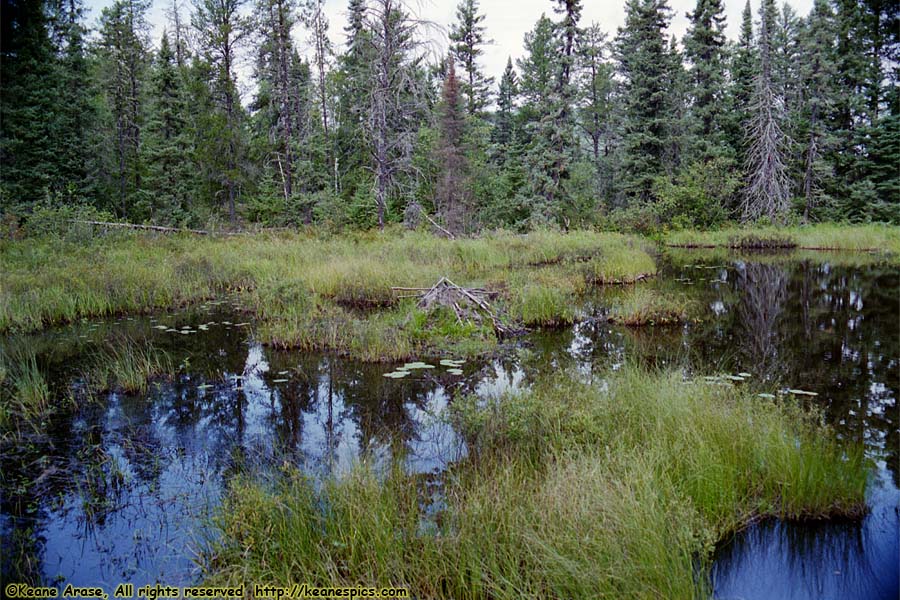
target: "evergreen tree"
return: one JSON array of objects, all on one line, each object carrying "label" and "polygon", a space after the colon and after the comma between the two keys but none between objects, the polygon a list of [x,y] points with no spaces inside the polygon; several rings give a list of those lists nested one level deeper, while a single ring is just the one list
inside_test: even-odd
[{"label": "evergreen tree", "polygon": [[485,29],[482,24],[485,18],[484,14],[479,14],[478,0],[462,0],[456,10],[456,21],[451,27],[449,34],[451,56],[462,66],[465,76],[461,84],[463,94],[466,98],[466,105],[469,116],[478,116],[490,102],[490,89],[494,81],[492,77],[486,77],[478,63],[484,52],[483,46],[492,42],[485,39]]},{"label": "evergreen tree", "polygon": [[523,101],[522,110],[523,121],[530,122],[537,119],[548,110],[550,98],[555,80],[556,51],[554,23],[543,14],[533,29],[524,35],[524,56],[516,61],[519,72],[519,90]]},{"label": "evergreen tree", "polygon": [[688,99],[690,92],[689,76],[685,69],[682,55],[678,48],[677,38],[673,35],[670,39],[667,55],[666,82],[666,92],[664,110],[666,142],[662,166],[665,173],[670,176],[674,175],[686,162],[684,156],[686,149],[691,142],[689,131],[690,127],[687,112]]},{"label": "evergreen tree", "polygon": [[333,152],[329,119],[332,109],[329,103],[329,93],[327,81],[329,69],[333,51],[328,35],[328,22],[324,13],[323,0],[306,0],[302,14],[303,23],[310,32],[311,36],[310,40],[313,50],[313,61],[315,65],[317,77],[316,86],[318,97],[318,106],[321,123],[325,162],[324,167],[325,171],[333,174],[334,187],[337,188],[337,170],[334,164]]},{"label": "evergreen tree", "polygon": [[241,12],[244,0],[195,0],[195,11],[192,22],[200,51],[210,68],[208,72],[210,89],[215,111],[210,117],[204,153],[206,175],[220,187],[225,196],[231,223],[235,225],[237,220],[236,203],[243,177],[244,166],[242,162],[246,149],[242,110],[235,77],[235,65],[237,49],[249,33],[249,27]]},{"label": "evergreen tree", "polygon": [[728,144],[741,163],[745,157],[745,144],[744,126],[750,119],[750,108],[753,94],[755,75],[758,69],[758,56],[753,35],[753,19],[750,1],[748,0],[742,14],[742,22],[738,42],[731,52],[730,71],[731,86],[726,105],[726,121]]},{"label": "evergreen tree", "polygon": [[721,0],[697,0],[696,8],[688,16],[690,23],[684,42],[685,56],[690,67],[690,108],[692,143],[692,156],[704,161],[724,154],[725,132],[726,126],[723,122],[726,114],[722,109],[725,97],[726,40],[724,32],[725,24],[724,6]]},{"label": "evergreen tree", "polygon": [[447,61],[447,74],[443,85],[441,102],[438,108],[439,120],[439,137],[437,151],[440,167],[440,171],[436,188],[435,203],[438,214],[444,222],[447,229],[452,232],[460,232],[470,227],[471,217],[470,213],[471,195],[468,163],[464,147],[465,125],[465,111],[461,97],[460,83],[456,76],[454,61],[451,54]]},{"label": "evergreen tree", "polygon": [[583,33],[579,45],[581,95],[582,103],[579,121],[582,129],[590,140],[592,156],[595,164],[599,165],[601,154],[609,154],[609,133],[612,115],[612,94],[613,90],[612,67],[606,60],[605,54],[607,45],[605,33],[601,31],[599,24],[593,22]]},{"label": "evergreen tree", "polygon": [[131,205],[135,194],[142,190],[142,175],[143,167],[141,159],[142,129],[144,124],[145,78],[148,63],[146,14],[150,6],[150,0],[118,0],[101,13],[98,47],[100,62],[100,82],[107,111],[111,122],[106,127],[113,152],[113,179],[111,183],[115,192],[115,209],[119,215],[125,217],[132,216]]},{"label": "evergreen tree", "polygon": [[194,168],[186,104],[187,99],[182,76],[177,63],[177,56],[170,42],[169,34],[164,30],[150,77],[150,96],[149,117],[147,121],[146,150],[147,175],[145,179],[145,195],[150,214],[146,215],[154,222],[166,224],[182,224],[191,220]]},{"label": "evergreen tree", "polygon": [[619,31],[616,47],[622,86],[622,168],[621,187],[627,199],[645,201],[650,199],[654,178],[663,172],[666,153],[670,146],[671,120],[669,90],[669,72],[671,61],[667,41],[664,33],[669,23],[670,12],[665,0],[629,0],[626,6],[626,23]]},{"label": "evergreen tree", "polygon": [[742,219],[746,221],[766,217],[772,220],[783,220],[790,207],[790,191],[785,154],[789,141],[782,131],[783,101],[776,93],[772,69],[772,29],[778,15],[773,0],[763,0],[760,10],[760,29],[758,42],[760,58],[754,93],[751,118],[747,126],[748,145],[747,164],[748,181],[742,202]]},{"label": "evergreen tree", "polygon": [[43,2],[3,2],[0,23],[0,97],[0,165],[0,212],[8,211],[23,215],[47,196],[55,178],[53,159],[53,119],[55,104],[53,91],[48,84],[58,75]]},{"label": "evergreen tree", "polygon": [[81,201],[91,196],[96,192],[89,180],[87,154],[84,150],[93,120],[93,109],[90,96],[92,88],[85,47],[86,28],[83,24],[84,10],[80,0],[57,0],[51,7],[52,36],[56,58],[54,62],[56,73],[52,79],[54,104],[51,138],[52,142],[51,159],[54,164],[54,172],[50,188],[52,193],[68,202]]},{"label": "evergreen tree", "polygon": [[255,104],[262,142],[261,161],[278,175],[272,179],[280,181],[281,195],[285,203],[290,202],[294,193],[295,161],[294,149],[295,131],[299,126],[296,114],[290,109],[292,90],[290,74],[293,51],[292,30],[295,23],[294,4],[288,0],[258,0],[256,7],[261,42],[258,49],[256,76],[258,88]]},{"label": "evergreen tree", "polygon": [[364,168],[368,163],[371,153],[367,146],[363,128],[367,106],[369,102],[368,87],[371,77],[371,71],[374,61],[371,33],[366,27],[366,8],[364,0],[349,0],[347,23],[344,29],[347,42],[346,51],[338,58],[338,67],[335,75],[335,87],[338,98],[336,108],[336,154],[334,158],[339,175],[337,182],[338,189],[348,196],[355,197],[358,185],[369,186],[368,173]]},{"label": "evergreen tree", "polygon": [[804,24],[800,45],[804,60],[800,67],[801,74],[802,106],[796,129],[799,143],[803,144],[802,155],[803,164],[800,185],[805,202],[803,220],[808,220],[819,203],[824,190],[822,182],[829,177],[831,168],[824,159],[827,149],[833,142],[828,128],[834,109],[834,84],[837,74],[834,56],[836,37],[834,15],[827,0],[815,0],[811,14]]},{"label": "evergreen tree", "polygon": [[511,57],[509,57],[498,87],[497,100],[497,110],[494,118],[493,141],[497,146],[500,156],[504,159],[510,153],[516,132],[516,99],[518,95],[518,81]]},{"label": "evergreen tree", "polygon": [[421,105],[421,82],[417,71],[420,60],[418,53],[419,42],[415,38],[415,23],[403,9],[399,0],[375,0],[367,11],[365,23],[372,36],[368,38],[374,63],[369,73],[367,111],[364,131],[369,143],[375,179],[374,191],[378,226],[383,228],[386,222],[389,199],[397,191],[402,180],[401,175],[409,171],[414,136],[418,128]]}]

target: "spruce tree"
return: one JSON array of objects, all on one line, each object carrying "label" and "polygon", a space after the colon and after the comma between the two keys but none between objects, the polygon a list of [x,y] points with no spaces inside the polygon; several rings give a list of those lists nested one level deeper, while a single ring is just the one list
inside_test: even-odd
[{"label": "spruce tree", "polygon": [[462,92],[466,99],[466,106],[469,116],[480,115],[490,101],[490,91],[494,79],[485,75],[479,65],[479,59],[484,53],[483,46],[492,43],[485,38],[484,15],[479,13],[478,0],[462,0],[456,8],[456,21],[451,27],[449,34],[451,56],[462,66],[464,77],[461,86]]},{"label": "spruce tree", "polygon": [[665,0],[629,0],[626,6],[626,21],[624,27],[620,28],[616,43],[619,72],[622,79],[622,174],[620,185],[627,200],[645,201],[650,200],[654,178],[663,172],[666,153],[669,148],[671,119],[669,90],[671,61],[665,32],[670,18],[670,12]]},{"label": "spruce tree", "polygon": [[601,153],[606,154],[610,148],[604,142],[608,144],[612,113],[612,93],[613,89],[612,68],[606,59],[606,35],[597,23],[592,23],[583,33],[579,43],[579,60],[581,108],[579,112],[579,121],[581,128],[589,138],[594,165],[599,165]]},{"label": "spruce tree", "polygon": [[494,116],[494,128],[492,134],[492,141],[496,145],[502,163],[511,151],[513,141],[516,134],[516,99],[518,95],[518,81],[511,57],[509,57],[498,87],[497,100],[497,109]]},{"label": "spruce tree", "polygon": [[337,98],[335,143],[336,149],[335,162],[339,176],[337,182],[338,189],[349,197],[355,197],[358,185],[370,190],[368,166],[370,153],[363,129],[363,124],[369,100],[369,85],[374,59],[371,32],[365,27],[366,8],[364,0],[350,0],[346,25],[344,31],[346,38],[346,50],[338,59],[337,69],[334,75]]},{"label": "spruce tree", "polygon": [[8,211],[25,216],[34,205],[47,197],[54,180],[52,120],[56,106],[53,90],[49,85],[58,75],[43,2],[4,2],[0,28],[0,97],[0,183],[0,212]]},{"label": "spruce tree", "polygon": [[747,0],[743,11],[739,37],[736,45],[732,50],[730,60],[730,92],[727,97],[725,107],[727,135],[729,145],[740,163],[744,162],[746,153],[744,127],[749,120],[751,113],[750,108],[753,94],[755,75],[758,69],[758,54],[753,35],[753,17],[750,1]]},{"label": "spruce tree", "polygon": [[145,118],[145,79],[149,59],[147,50],[148,44],[146,14],[150,6],[150,0],[118,0],[101,13],[99,36],[100,83],[107,112],[110,121],[105,128],[113,150],[112,163],[112,184],[115,200],[114,205],[118,214],[123,217],[144,216],[132,213],[134,197],[142,188],[142,130]]},{"label": "spruce tree", "polygon": [[209,121],[210,126],[203,154],[206,160],[205,174],[219,189],[225,199],[231,224],[235,226],[237,218],[236,206],[238,194],[244,177],[246,145],[243,114],[235,76],[237,49],[250,33],[249,25],[242,13],[243,0],[195,0],[195,11],[192,21],[199,49],[210,68],[208,72],[210,88],[215,109]]},{"label": "spruce tree", "polygon": [[800,187],[804,200],[804,220],[808,220],[814,213],[827,185],[822,182],[830,178],[832,169],[825,157],[833,141],[828,125],[833,116],[837,70],[834,60],[836,37],[834,14],[827,0],[816,0],[811,13],[803,26],[800,42],[802,54],[805,59],[800,65],[802,100],[796,127],[797,141],[802,147],[802,171],[800,179]]},{"label": "spruce tree", "polygon": [[535,121],[548,111],[555,80],[556,51],[554,22],[542,14],[533,29],[524,35],[524,54],[517,62],[519,73],[519,90],[522,100],[521,110],[523,122],[527,124]]},{"label": "spruce tree", "polygon": [[255,107],[257,111],[256,120],[259,125],[262,149],[260,158],[267,169],[271,169],[278,175],[272,178],[280,181],[281,195],[285,203],[290,202],[294,192],[295,166],[294,132],[299,126],[296,115],[290,108],[292,89],[290,78],[291,63],[293,52],[292,30],[296,21],[294,4],[287,0],[258,0],[256,7],[260,44],[257,50],[257,63],[255,75],[258,85]]},{"label": "spruce tree", "polygon": [[145,179],[145,195],[150,211],[149,218],[154,222],[165,224],[184,224],[190,222],[192,215],[191,199],[194,191],[193,180],[195,172],[187,110],[187,98],[182,75],[177,64],[177,56],[167,33],[164,29],[161,37],[160,46],[150,74],[149,114],[146,130],[146,151],[147,175]]},{"label": "spruce tree", "polygon": [[690,109],[692,144],[691,155],[701,161],[721,156],[724,152],[726,112],[722,110],[725,97],[726,40],[724,32],[725,24],[724,6],[721,0],[698,0],[695,9],[688,15],[690,23],[684,42],[685,56],[690,67]]},{"label": "spruce tree", "polygon": [[334,163],[334,156],[330,120],[333,110],[330,104],[329,95],[329,86],[327,81],[333,53],[333,49],[328,36],[328,21],[324,12],[323,0],[307,0],[303,6],[301,15],[303,23],[310,33],[309,41],[313,51],[313,61],[316,71],[316,81],[317,103],[321,128],[321,140],[324,171],[332,175],[333,188],[337,189],[337,169]]},{"label": "spruce tree", "polygon": [[438,213],[448,230],[455,233],[463,231],[471,226],[471,194],[469,176],[469,168],[464,143],[466,123],[465,112],[461,96],[461,87],[456,75],[452,54],[447,60],[447,74],[444,81],[438,115],[439,137],[437,151],[440,166],[436,190],[435,205]]},{"label": "spruce tree", "polygon": [[51,142],[53,146],[50,157],[55,165],[50,187],[52,193],[66,203],[91,199],[97,192],[88,176],[88,155],[85,151],[94,117],[91,99],[92,85],[85,48],[85,38],[87,30],[83,23],[84,9],[80,0],[57,0],[51,7],[52,36],[56,58],[54,64],[56,71],[55,76],[46,83],[53,88],[54,109],[52,115],[45,116],[52,126]]}]

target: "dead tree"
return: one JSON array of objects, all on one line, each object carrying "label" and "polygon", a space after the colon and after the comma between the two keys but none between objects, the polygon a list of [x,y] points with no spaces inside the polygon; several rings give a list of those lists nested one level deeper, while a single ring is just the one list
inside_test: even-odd
[{"label": "dead tree", "polygon": [[420,104],[419,83],[415,75],[416,66],[421,59],[419,52],[422,43],[415,37],[416,21],[410,18],[401,0],[372,0],[367,11],[366,25],[371,34],[370,39],[374,63],[371,73],[366,122],[366,134],[370,139],[374,176],[374,189],[379,227],[384,228],[386,209],[390,195],[397,186],[399,176],[408,169],[416,128],[415,118]]},{"label": "dead tree", "polygon": [[742,221],[750,221],[765,216],[774,221],[783,219],[790,207],[790,187],[784,151],[791,144],[780,125],[784,113],[783,101],[774,90],[771,71],[771,40],[775,9],[773,0],[764,0],[761,9],[761,25],[759,38],[760,60],[759,71],[757,75],[751,117],[747,125],[749,145],[746,161],[748,180],[741,204]]}]

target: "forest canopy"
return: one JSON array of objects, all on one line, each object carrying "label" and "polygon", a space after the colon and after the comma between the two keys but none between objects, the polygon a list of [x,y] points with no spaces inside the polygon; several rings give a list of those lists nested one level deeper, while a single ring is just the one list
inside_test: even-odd
[{"label": "forest canopy", "polygon": [[[665,0],[626,0],[624,25],[615,32],[582,20],[582,0],[547,0],[547,11],[524,37],[522,58],[509,60],[498,81],[486,74],[481,61],[490,38],[478,0],[460,0],[441,56],[437,58],[412,5],[399,0],[349,0],[344,44],[334,44],[322,0],[167,0],[167,23],[156,36],[148,22],[151,0],[116,0],[89,26],[82,0],[2,0],[0,43],[0,210],[5,232],[62,215],[181,227],[317,225],[335,229],[376,227],[399,221],[415,224],[423,214],[450,233],[468,233],[485,228],[604,227],[646,232],[667,228],[712,228],[727,221],[758,222],[842,221],[900,223],[900,20],[897,0],[816,0],[807,16],[772,0],[747,1],[737,41],[726,38],[724,0],[697,0],[681,40],[669,33],[672,11]],[[249,73],[239,73],[238,57],[252,57]],[[250,91],[239,92],[239,77],[249,77]]]}]

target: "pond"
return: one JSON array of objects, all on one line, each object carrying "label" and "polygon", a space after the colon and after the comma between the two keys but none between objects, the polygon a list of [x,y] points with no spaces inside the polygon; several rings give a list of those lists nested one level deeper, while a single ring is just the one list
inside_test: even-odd
[{"label": "pond", "polygon": [[863,441],[876,466],[868,488],[869,513],[860,521],[805,524],[772,520],[755,523],[717,547],[712,581],[717,598],[896,598],[898,594],[898,520],[900,448],[897,408],[900,351],[899,270],[868,255],[804,253],[754,255],[672,250],[660,256],[661,277],[642,284],[689,295],[702,308],[699,320],[682,326],[629,328],[610,325],[605,318],[606,296],[620,290],[602,290],[585,300],[583,319],[573,327],[532,333],[488,360],[465,362],[460,369],[422,358],[437,368],[416,370],[402,379],[384,377],[395,365],[366,364],[333,356],[276,351],[253,342],[252,326],[238,307],[224,300],[162,315],[88,321],[30,336],[9,336],[1,342],[9,350],[24,346],[35,352],[54,389],[74,387],[102,347],[127,339],[151,344],[179,365],[175,379],[153,383],[145,394],[111,393],[75,410],[63,411],[15,444],[6,444],[0,464],[0,524],[3,580],[113,586],[120,582],[186,585],[201,578],[193,558],[210,533],[210,521],[229,479],[245,471],[276,474],[282,464],[296,465],[317,478],[341,476],[362,456],[385,466],[397,459],[438,489],[443,469],[466,454],[465,444],[440,417],[443,407],[458,393],[485,394],[530,383],[565,367],[593,379],[632,360],[700,374],[750,372],[749,386],[801,389],[818,395],[796,395],[795,401],[817,407],[841,436]]}]

